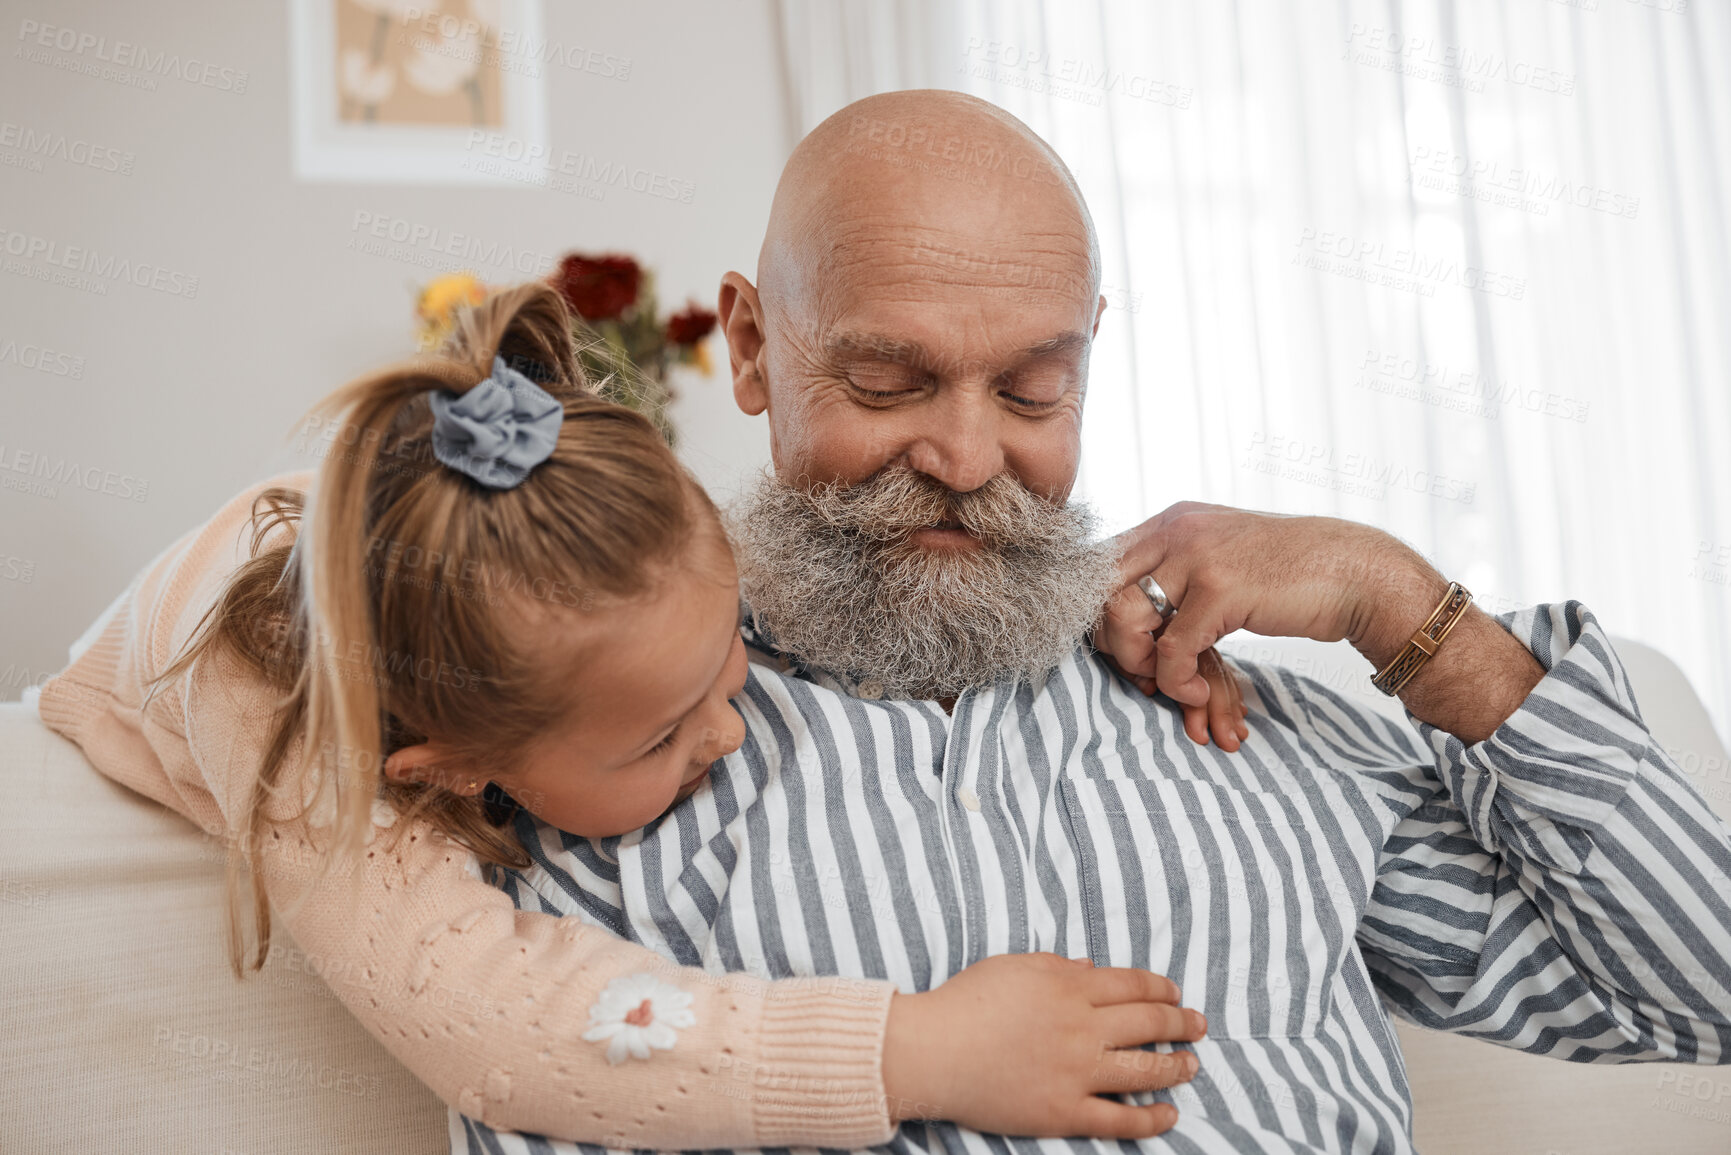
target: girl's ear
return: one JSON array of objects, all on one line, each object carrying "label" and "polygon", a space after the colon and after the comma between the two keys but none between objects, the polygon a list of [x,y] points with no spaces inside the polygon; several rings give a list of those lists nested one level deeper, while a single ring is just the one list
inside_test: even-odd
[{"label": "girl's ear", "polygon": [[399,749],[387,757],[384,763],[384,775],[393,782],[413,782],[440,788],[454,794],[469,796],[481,794],[488,783],[484,776],[464,770],[444,747],[436,743],[424,743]]}]

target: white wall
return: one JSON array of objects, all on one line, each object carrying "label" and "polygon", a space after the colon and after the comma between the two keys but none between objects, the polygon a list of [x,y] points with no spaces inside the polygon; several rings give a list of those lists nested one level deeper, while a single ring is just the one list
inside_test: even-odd
[{"label": "white wall", "polygon": [[[144,501],[62,486],[54,497],[0,488],[0,700],[63,665],[66,646],[145,562],[248,482],[298,462],[288,440],[297,419],[323,392],[411,348],[413,292],[428,270],[350,249],[356,212],[386,214],[556,256],[569,249],[631,252],[657,272],[664,302],[692,296],[713,307],[721,273],[753,270],[771,195],[788,146],[767,5],[677,0],[650,5],[560,0],[543,5],[547,37],[632,60],[626,82],[560,66],[547,68],[550,143],[696,183],[689,206],[611,187],[601,202],[546,190],[299,184],[292,172],[287,6],[280,0],[214,4],[180,0],[3,0],[0,4],[0,123],[132,154],[130,174],[100,172],[48,158],[38,170],[0,163],[0,229],[198,276],[196,298],[111,283],[105,296],[0,270],[0,457],[38,453],[149,482]],[[27,20],[212,62],[248,74],[244,95],[165,78],[150,92],[19,56]],[[767,433],[734,409],[723,372],[683,377],[679,416],[687,459],[714,490],[767,461]],[[81,378],[50,374],[18,363],[25,345],[83,358]],[[514,280],[505,270],[480,268],[484,278]],[[84,55],[47,51],[51,58],[77,63]],[[0,126],[0,162],[21,152],[5,146]]]}]

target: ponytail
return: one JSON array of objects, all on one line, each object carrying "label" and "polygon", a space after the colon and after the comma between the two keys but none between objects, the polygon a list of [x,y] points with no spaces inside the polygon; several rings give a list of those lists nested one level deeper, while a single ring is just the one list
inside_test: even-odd
[{"label": "ponytail", "polygon": [[[422,819],[485,861],[521,868],[529,860],[507,825],[511,801],[491,786],[485,799],[426,783],[393,782],[382,776],[385,757],[402,746],[435,740],[455,752],[464,778],[477,777],[521,753],[568,709],[547,671],[532,668],[505,641],[524,614],[585,612],[608,600],[640,595],[679,556],[708,504],[649,420],[597,397],[583,369],[563,301],[549,286],[534,284],[503,291],[460,313],[443,349],[363,377],[332,394],[308,418],[327,445],[310,500],[290,489],[267,489],[255,506],[252,556],[233,575],[188,646],[157,683],[184,672],[203,653],[232,653],[279,694],[278,718],[248,804],[236,822],[239,853],[230,855],[229,955],[236,972],[263,967],[271,923],[257,852],[274,825],[335,808],[321,867],[362,862],[376,801],[384,800],[400,815],[393,834]],[[490,489],[439,462],[432,445],[431,392],[465,393],[487,379],[496,356],[559,401],[564,414],[551,455],[512,490]],[[250,871],[255,949],[247,960],[239,911],[243,869]]]}]

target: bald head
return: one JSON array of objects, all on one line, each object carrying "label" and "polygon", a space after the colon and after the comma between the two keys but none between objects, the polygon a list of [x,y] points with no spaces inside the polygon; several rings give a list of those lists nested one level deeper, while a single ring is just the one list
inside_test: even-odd
[{"label": "bald head", "polygon": [[[1099,283],[1099,254],[1092,221],[1074,178],[1051,147],[1016,117],[977,97],[943,90],[909,90],[870,96],[841,109],[807,134],[788,159],[776,192],[758,266],[758,288],[767,310],[784,318],[832,302],[848,272],[871,260],[871,250],[889,234],[902,241],[904,254],[941,278],[971,278],[979,283],[1068,279],[1076,292],[1091,300]],[[1042,268],[1035,267],[1040,256],[1059,257]]]}]

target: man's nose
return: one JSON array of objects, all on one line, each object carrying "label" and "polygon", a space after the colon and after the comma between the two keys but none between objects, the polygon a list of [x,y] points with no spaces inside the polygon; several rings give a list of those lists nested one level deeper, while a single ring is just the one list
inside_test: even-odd
[{"label": "man's nose", "polygon": [[972,492],[1003,472],[1006,466],[999,426],[1000,415],[990,397],[969,392],[954,398],[948,404],[932,407],[927,413],[932,422],[908,451],[907,462],[910,467],[932,478],[958,494]]}]

